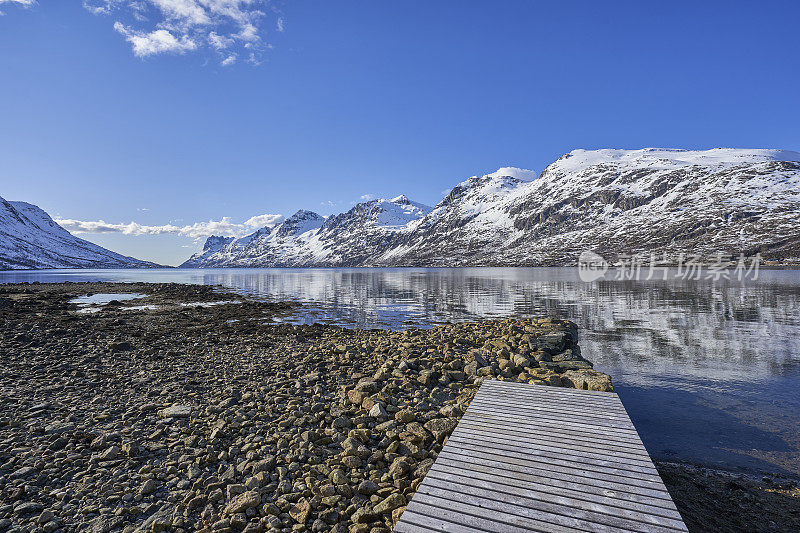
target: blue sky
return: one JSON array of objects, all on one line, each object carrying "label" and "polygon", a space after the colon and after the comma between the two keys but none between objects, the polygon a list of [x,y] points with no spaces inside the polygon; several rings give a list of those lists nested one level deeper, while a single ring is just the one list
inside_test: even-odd
[{"label": "blue sky", "polygon": [[170,0],[95,0],[86,6],[82,0],[0,0],[0,159],[0,197],[36,203],[56,218],[73,220],[78,228],[112,232],[80,235],[116,251],[169,264],[180,263],[202,244],[204,231],[244,232],[267,217],[244,223],[256,215],[290,214],[302,207],[326,214],[344,211],[362,196],[389,197],[405,194],[417,201],[435,205],[444,191],[465,178],[509,165],[538,170],[572,149],[661,147],[686,148],[738,147],[800,149],[800,39],[796,39],[799,2],[437,2]]}]

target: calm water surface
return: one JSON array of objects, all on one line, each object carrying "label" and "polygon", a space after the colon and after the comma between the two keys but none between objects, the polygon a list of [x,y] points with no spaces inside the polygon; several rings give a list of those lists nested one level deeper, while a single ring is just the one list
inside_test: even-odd
[{"label": "calm water surface", "polygon": [[612,375],[615,386],[651,454],[658,459],[674,459],[730,468],[800,475],[800,271],[761,271],[757,281],[603,281],[583,283],[572,268],[476,268],[470,269],[274,269],[170,270],[68,270],[0,272],[0,282],[41,281],[135,281],[221,284],[247,294],[303,302],[306,310],[296,320],[300,322],[324,321],[348,326],[398,328],[506,316],[551,315],[569,318],[580,325],[582,354],[594,362],[596,368]]}]

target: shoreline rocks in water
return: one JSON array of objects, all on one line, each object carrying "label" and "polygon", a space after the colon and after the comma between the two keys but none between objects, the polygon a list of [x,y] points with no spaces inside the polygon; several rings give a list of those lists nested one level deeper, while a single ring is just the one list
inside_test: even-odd
[{"label": "shoreline rocks in water", "polygon": [[[510,379],[545,385],[611,390],[610,377],[595,371],[580,355],[575,324],[554,319],[489,321],[404,331],[354,330],[331,326],[274,324],[273,319],[292,312],[288,304],[254,301],[209,287],[180,285],[92,283],[0,285],[0,395],[4,408],[0,416],[0,529],[23,531],[268,531],[390,531],[484,379]],[[118,292],[148,295],[130,302],[114,302],[89,315],[68,300],[85,294]],[[221,301],[237,302],[203,307],[185,303]]]}]

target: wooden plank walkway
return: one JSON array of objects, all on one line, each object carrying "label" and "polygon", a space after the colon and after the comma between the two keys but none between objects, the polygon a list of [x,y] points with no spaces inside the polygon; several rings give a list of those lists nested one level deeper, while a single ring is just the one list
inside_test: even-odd
[{"label": "wooden plank walkway", "polygon": [[397,533],[448,532],[611,532],[626,531],[667,533],[687,530],[618,396],[611,393],[492,381],[484,382],[395,527]]}]

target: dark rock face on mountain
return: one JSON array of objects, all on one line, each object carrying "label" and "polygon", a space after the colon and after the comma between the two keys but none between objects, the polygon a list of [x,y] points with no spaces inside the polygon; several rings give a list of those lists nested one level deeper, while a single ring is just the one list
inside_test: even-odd
[{"label": "dark rock face on mountain", "polygon": [[[509,168],[461,182],[432,210],[403,197],[362,203],[345,213],[324,219],[310,212],[300,212],[283,224],[301,216],[294,232],[284,232],[280,225],[199,253],[183,266],[470,266],[493,265],[573,265],[582,251],[591,250],[613,260],[623,256],[655,254],[673,260],[683,254],[711,258],[718,254],[761,253],[765,259],[800,262],[800,153],[777,150],[718,149],[703,151],[646,149],[638,150],[574,150],[550,165],[538,177],[530,171]],[[309,216],[314,224],[304,224]]]},{"label": "dark rock face on mountain", "polygon": [[155,267],[159,265],[121,255],[76,237],[53,221],[47,213],[35,205],[23,202],[8,202],[0,197],[0,270],[13,269],[72,268],[128,268]]}]

